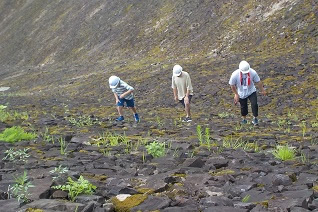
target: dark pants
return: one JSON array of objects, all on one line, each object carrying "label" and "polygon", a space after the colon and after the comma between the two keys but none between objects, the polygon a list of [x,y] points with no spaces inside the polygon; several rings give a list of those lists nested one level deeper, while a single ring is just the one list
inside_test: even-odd
[{"label": "dark pants", "polygon": [[247,100],[249,99],[251,103],[252,112],[254,117],[256,117],[258,116],[258,112],[257,95],[255,91],[254,93],[253,93],[249,96],[247,98],[243,99],[240,98],[239,100],[241,107],[241,114],[242,116],[246,116],[248,113],[248,102]]},{"label": "dark pants", "polygon": [[[181,100],[178,101],[184,106],[182,107],[185,107],[184,98]],[[189,95],[188,99],[189,97],[189,103],[191,103],[192,95]]]}]

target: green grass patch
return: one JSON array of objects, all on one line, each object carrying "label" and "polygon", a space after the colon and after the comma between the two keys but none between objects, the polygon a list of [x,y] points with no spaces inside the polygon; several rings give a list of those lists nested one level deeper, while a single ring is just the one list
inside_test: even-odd
[{"label": "green grass patch", "polygon": [[275,150],[271,153],[275,156],[275,158],[285,161],[290,160],[294,160],[295,158],[295,150],[291,147],[290,147],[287,145],[283,146],[277,146]]},{"label": "green grass patch", "polygon": [[18,142],[24,140],[31,140],[35,138],[36,138],[37,135],[33,133],[28,133],[26,132],[20,127],[13,126],[13,127],[5,129],[0,135],[0,141],[3,141],[11,143]]}]

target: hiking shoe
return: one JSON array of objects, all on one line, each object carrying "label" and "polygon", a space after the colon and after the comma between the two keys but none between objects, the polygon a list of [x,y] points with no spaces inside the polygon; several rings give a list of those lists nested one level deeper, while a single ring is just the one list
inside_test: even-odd
[{"label": "hiking shoe", "polygon": [[137,113],[135,114],[134,115],[135,120],[137,123],[140,122],[140,119],[138,114]]},{"label": "hiking shoe", "polygon": [[191,122],[192,121],[191,117],[187,117],[183,119],[182,122]]},{"label": "hiking shoe", "polygon": [[255,116],[252,121],[252,122],[256,127],[258,124],[258,120]]},{"label": "hiking shoe", "polygon": [[124,117],[122,116],[120,116],[114,120],[119,121],[123,121],[124,119]]},{"label": "hiking shoe", "polygon": [[247,120],[245,119],[244,119],[239,123],[243,124],[247,124]]}]

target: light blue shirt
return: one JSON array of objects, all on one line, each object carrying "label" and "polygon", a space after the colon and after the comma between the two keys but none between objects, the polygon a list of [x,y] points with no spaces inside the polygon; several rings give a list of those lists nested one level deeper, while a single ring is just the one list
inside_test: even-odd
[{"label": "light blue shirt", "polygon": [[256,91],[256,88],[254,84],[260,81],[260,78],[257,73],[254,69],[250,69],[250,81],[251,79],[250,85],[247,85],[247,75],[249,74],[242,74],[242,82],[241,84],[240,75],[240,70],[238,69],[232,73],[229,83],[231,85],[235,85],[240,98],[243,99],[247,98],[249,96]]},{"label": "light blue shirt", "polygon": [[[118,96],[118,97],[122,94],[128,91],[129,90],[134,90],[134,88],[133,87],[129,85],[125,82],[121,80],[120,81],[117,87],[116,88],[112,88],[112,92],[117,94]],[[130,93],[130,94],[124,97],[124,99],[129,100],[133,99],[133,93]]]}]

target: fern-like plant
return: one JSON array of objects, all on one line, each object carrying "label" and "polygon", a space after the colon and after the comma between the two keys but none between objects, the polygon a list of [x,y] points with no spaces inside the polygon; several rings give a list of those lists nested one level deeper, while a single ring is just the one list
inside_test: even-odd
[{"label": "fern-like plant", "polygon": [[13,126],[13,127],[5,129],[1,134],[0,132],[0,141],[10,142],[11,143],[18,142],[24,140],[31,140],[35,138],[36,136],[36,134],[32,133],[28,133],[26,132],[20,127]]}]

